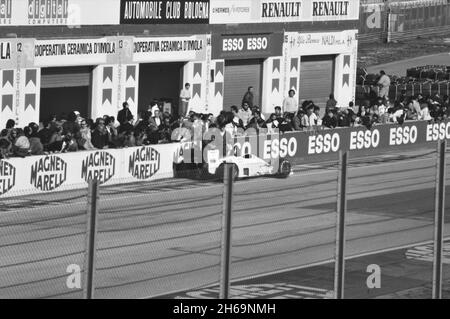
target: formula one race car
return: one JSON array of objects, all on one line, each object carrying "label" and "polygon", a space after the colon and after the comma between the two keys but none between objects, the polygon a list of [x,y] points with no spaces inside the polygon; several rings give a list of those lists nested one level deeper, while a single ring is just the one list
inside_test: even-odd
[{"label": "formula one race car", "polygon": [[241,178],[272,175],[279,177],[286,178],[291,174],[291,165],[289,161],[280,159],[281,160],[273,160],[274,163],[268,163],[262,159],[250,154],[248,154],[241,156],[231,156],[220,158],[219,151],[217,150],[210,150],[208,153],[207,169],[209,174],[213,175],[219,179],[223,179],[224,173],[224,168],[226,163],[232,163],[234,166],[234,180]]}]

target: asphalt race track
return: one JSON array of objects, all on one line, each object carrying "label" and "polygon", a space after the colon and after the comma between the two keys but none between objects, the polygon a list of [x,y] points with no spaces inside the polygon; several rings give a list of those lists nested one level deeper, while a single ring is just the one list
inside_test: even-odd
[{"label": "asphalt race track", "polygon": [[[211,181],[195,181],[180,179],[147,184],[118,186],[102,188],[99,223],[97,271],[95,275],[95,298],[151,298],[214,285],[219,281],[221,236],[222,184]],[[335,162],[295,167],[295,174],[288,179],[260,178],[239,181],[235,186],[233,225],[232,277],[234,281],[256,279],[260,276],[288,271],[329,262],[334,258],[335,242],[337,171]],[[0,201],[0,298],[81,298],[81,289],[69,289],[67,284],[69,264],[83,268],[86,227],[86,190],[5,200]],[[395,153],[351,160],[349,175],[349,197],[347,221],[347,256],[365,255],[433,240],[435,158],[434,149],[421,149],[414,152]],[[326,292],[332,286],[333,267],[325,267],[323,279],[307,285]],[[399,263],[398,277],[409,272],[414,271]],[[302,271],[294,284],[301,285],[303,272],[308,280],[307,272]],[[429,271],[424,277],[431,277],[431,265]],[[380,257],[380,264],[387,261]],[[447,226],[446,237],[450,234]]]}]

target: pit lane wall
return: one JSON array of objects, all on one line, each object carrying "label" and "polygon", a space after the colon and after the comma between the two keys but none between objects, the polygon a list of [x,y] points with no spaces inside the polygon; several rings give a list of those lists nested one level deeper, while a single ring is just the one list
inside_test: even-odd
[{"label": "pit lane wall", "polygon": [[122,149],[118,150],[113,149],[61,154],[56,154],[45,156],[34,156],[23,158],[13,158],[0,160],[0,198],[13,197],[36,194],[87,188],[89,180],[96,179],[103,185],[110,185],[154,181],[174,177],[173,163],[175,155],[179,153],[180,143]]},{"label": "pit lane wall", "polygon": [[[331,130],[325,130],[306,132],[290,132],[283,134],[269,134],[237,137],[232,139],[226,149],[230,150],[237,156],[252,154],[270,163],[279,158],[288,160],[293,164],[302,164],[336,160],[340,151],[349,151],[354,156],[382,154],[393,150],[414,149],[425,146],[432,147],[437,141],[450,138],[450,121],[432,124],[425,121],[413,121],[402,125],[392,124],[375,126],[369,130],[365,127],[343,128]],[[184,144],[184,161],[188,160],[187,156],[188,152],[186,148],[191,147]]]}]

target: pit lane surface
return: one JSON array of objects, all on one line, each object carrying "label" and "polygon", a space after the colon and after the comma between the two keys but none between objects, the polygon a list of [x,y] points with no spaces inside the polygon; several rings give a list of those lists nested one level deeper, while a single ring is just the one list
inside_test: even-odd
[{"label": "pit lane surface", "polygon": [[[95,298],[136,298],[155,297],[174,292],[204,287],[219,282],[221,229],[222,185],[214,182],[173,180],[149,184],[117,186],[102,189],[99,224],[97,271],[95,278]],[[239,181],[235,186],[233,225],[233,245],[232,276],[235,280],[322,262],[334,258],[335,239],[337,174],[335,162],[295,167],[295,174],[288,179],[262,178]],[[84,190],[75,192],[35,196],[2,201],[0,219],[0,298],[81,298],[80,289],[71,290],[67,287],[68,265],[78,265],[83,269],[86,225]],[[433,235],[435,158],[432,150],[426,149],[412,153],[393,154],[353,160],[349,173],[349,200],[347,222],[347,252],[349,256],[431,240]],[[450,234],[447,226],[446,235]]]}]

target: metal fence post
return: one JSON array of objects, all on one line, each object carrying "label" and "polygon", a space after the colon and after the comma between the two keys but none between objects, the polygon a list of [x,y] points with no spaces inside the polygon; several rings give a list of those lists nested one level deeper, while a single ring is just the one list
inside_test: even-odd
[{"label": "metal fence post", "polygon": [[344,299],[345,251],[345,218],[347,207],[347,178],[348,156],[348,151],[340,151],[339,156],[339,169],[337,203],[337,229],[335,261],[335,281],[334,283],[335,299]]},{"label": "metal fence post", "polygon": [[89,182],[87,201],[87,224],[86,245],[85,256],[84,279],[84,288],[83,295],[84,299],[93,299],[95,287],[94,284],[95,264],[97,244],[96,240],[97,230],[98,209],[99,193],[99,184],[97,180],[93,180]]},{"label": "metal fence post", "polygon": [[234,178],[233,180],[234,164],[225,164],[224,171],[224,185],[223,206],[222,229],[221,261],[220,290],[220,299],[229,299],[230,277],[231,253],[232,231],[232,210],[233,190]]},{"label": "metal fence post", "polygon": [[445,198],[446,160],[446,152],[447,140],[438,141],[438,150],[436,176],[435,212],[434,224],[434,249],[433,272],[433,290],[432,299],[442,299],[442,260],[443,248],[444,226]]}]

